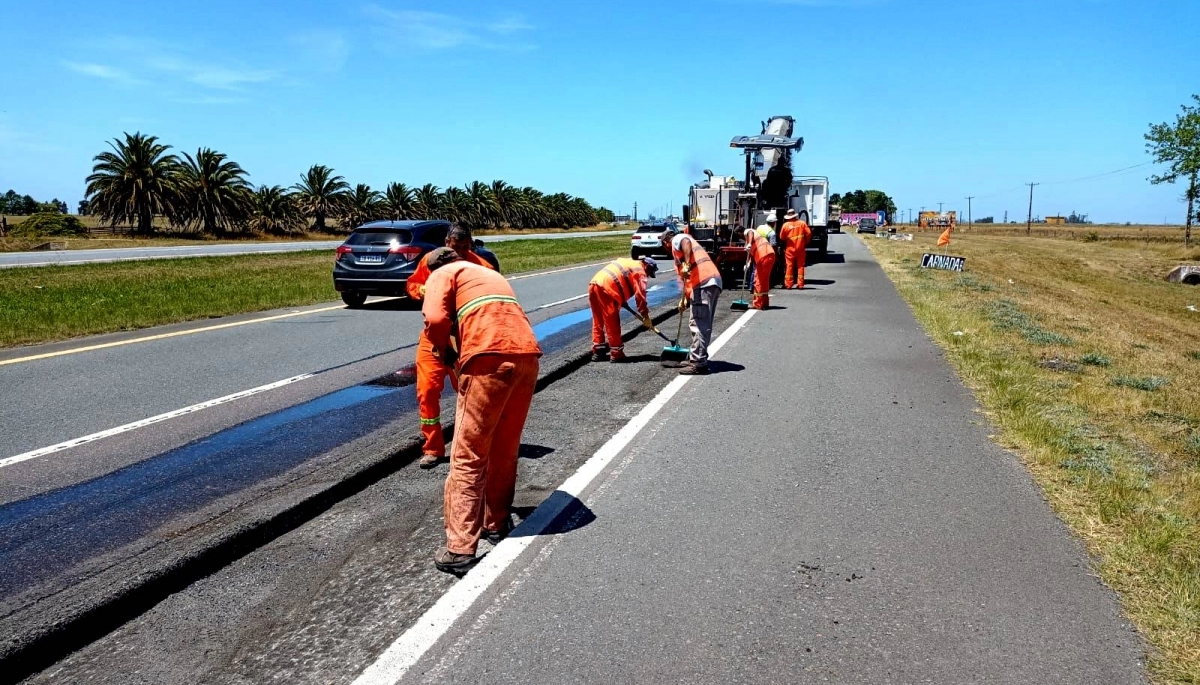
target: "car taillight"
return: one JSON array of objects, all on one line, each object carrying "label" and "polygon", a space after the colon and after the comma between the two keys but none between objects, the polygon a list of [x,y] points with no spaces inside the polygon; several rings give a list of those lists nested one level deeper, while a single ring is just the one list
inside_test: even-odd
[{"label": "car taillight", "polygon": [[643,236],[635,234],[632,237],[633,240],[639,240],[643,239]]},{"label": "car taillight", "polygon": [[420,257],[422,253],[421,248],[409,245],[402,246],[394,246],[389,249],[389,254],[398,254],[402,256],[408,261],[414,260]]},{"label": "car taillight", "polygon": [[335,262],[341,260],[343,255],[347,254],[352,252],[352,248],[346,245],[342,245],[337,247],[335,253]]}]

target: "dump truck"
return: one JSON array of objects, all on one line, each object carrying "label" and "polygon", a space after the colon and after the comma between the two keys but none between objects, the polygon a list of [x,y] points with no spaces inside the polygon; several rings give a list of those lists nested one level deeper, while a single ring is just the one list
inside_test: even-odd
[{"label": "dump truck", "polygon": [[[742,278],[747,253],[743,238],[744,228],[754,228],[764,223],[767,215],[774,211],[778,218],[777,229],[782,227],[784,213],[793,208],[813,231],[809,247],[823,260],[828,252],[829,199],[829,179],[823,176],[796,177],[792,170],[792,155],[803,147],[803,138],[792,137],[795,120],[787,115],[773,117],[763,123],[760,135],[734,137],[729,145],[744,154],[744,174],[741,180],[733,176],[717,175],[706,169],[707,180],[693,185],[689,190],[688,202],[683,206],[685,230],[706,248],[721,271],[727,287],[734,287]],[[782,283],[784,264],[782,255],[776,261],[776,281]]]}]

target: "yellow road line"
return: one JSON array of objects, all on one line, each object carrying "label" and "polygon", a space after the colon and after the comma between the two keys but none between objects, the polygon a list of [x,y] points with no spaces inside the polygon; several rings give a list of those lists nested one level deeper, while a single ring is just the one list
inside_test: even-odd
[{"label": "yellow road line", "polygon": [[6,360],[0,360],[0,366],[8,365],[56,357],[79,353],[171,338],[176,337],[283,319],[345,308],[345,305],[339,305],[248,320],[148,336],[126,340],[69,349]]}]

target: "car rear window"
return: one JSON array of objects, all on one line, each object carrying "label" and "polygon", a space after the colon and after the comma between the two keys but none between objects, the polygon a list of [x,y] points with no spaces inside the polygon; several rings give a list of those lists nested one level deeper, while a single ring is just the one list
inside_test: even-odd
[{"label": "car rear window", "polygon": [[388,231],[357,231],[351,234],[346,240],[346,244],[353,245],[390,244],[395,241],[400,244],[407,244],[412,242],[412,235],[411,231],[405,230],[390,230]]},{"label": "car rear window", "polygon": [[662,225],[657,225],[651,226],[643,226],[635,232],[642,233],[662,233],[666,227]]}]

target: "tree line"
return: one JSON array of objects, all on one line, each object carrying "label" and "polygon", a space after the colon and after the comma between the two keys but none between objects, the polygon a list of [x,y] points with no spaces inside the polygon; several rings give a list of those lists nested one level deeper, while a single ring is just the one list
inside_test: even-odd
[{"label": "tree line", "polygon": [[500,180],[442,189],[429,183],[417,187],[397,182],[389,183],[382,192],[362,183],[352,186],[327,165],[312,165],[292,187],[250,184],[246,170],[222,153],[205,147],[179,157],[154,136],[124,133],[124,139],[113,139],[108,150],[94,156],[93,173],[87,177],[86,199],[80,208],[114,225],[133,225],[138,234],[152,234],[154,216],[165,217],[171,224],[216,235],[241,230],[275,234],[294,234],[308,230],[327,231],[332,220],[347,230],[371,220],[446,219],[474,228],[540,228],[589,226],[614,219],[613,212],[566,193],[547,194],[532,187],[517,187]]},{"label": "tree line", "polygon": [[843,213],[862,213],[883,211],[889,222],[893,222],[892,218],[897,210],[895,203],[886,193],[878,190],[857,190],[843,194],[833,193],[829,199],[830,204],[835,204],[839,205]]},{"label": "tree line", "polygon": [[20,195],[14,190],[10,189],[0,197],[0,215],[29,215],[41,212],[50,212],[67,213],[68,207],[66,203],[55,198],[48,202],[39,202],[29,195]]}]

